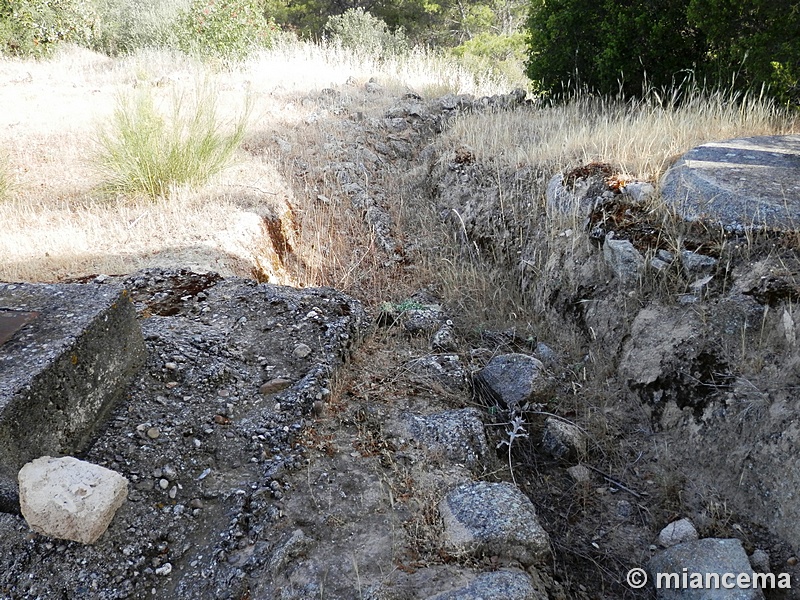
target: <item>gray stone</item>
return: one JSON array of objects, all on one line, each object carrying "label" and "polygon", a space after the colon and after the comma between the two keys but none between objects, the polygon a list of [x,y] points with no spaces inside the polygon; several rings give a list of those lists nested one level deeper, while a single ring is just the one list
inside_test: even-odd
[{"label": "gray stone", "polygon": [[428,600],[481,600],[493,598],[501,598],[505,600],[547,600],[547,594],[535,589],[529,576],[524,571],[504,569],[494,572],[482,573],[476,577],[467,585],[457,589],[441,593],[428,598]]},{"label": "gray stone", "polygon": [[475,407],[458,410],[453,410],[427,416],[409,415],[407,421],[410,435],[415,439],[426,444],[431,451],[441,450],[449,459],[463,464],[471,468],[478,467],[485,462],[489,454],[483,423],[480,418],[481,414]]},{"label": "gray stone", "polygon": [[497,356],[491,359],[488,364],[474,375],[475,388],[489,401],[514,411],[527,402],[533,401],[540,395],[547,392],[549,384],[546,380],[544,372],[544,365],[537,359],[526,354],[512,353]]},{"label": "gray stone", "polygon": [[692,221],[698,220],[722,226],[727,230],[740,232],[749,229],[795,230],[800,218],[800,137],[795,135],[742,138],[704,144],[687,152],[662,178],[661,190],[664,201],[674,207],[682,218]]},{"label": "gray stone", "polygon": [[656,192],[655,188],[651,183],[639,181],[634,181],[626,184],[622,189],[623,193],[629,196],[634,202],[641,203],[646,201],[654,197]]},{"label": "gray stone", "polygon": [[118,508],[123,504],[127,496],[128,481],[120,474],[108,469],[70,457],[56,458],[44,456],[25,465],[19,472],[19,483],[21,511],[31,529],[47,536],[90,544],[94,543],[106,530]]},{"label": "gray stone", "polygon": [[644,258],[629,240],[619,240],[608,237],[606,237],[603,247],[603,255],[606,262],[620,281],[625,284],[633,283],[637,281],[645,264]]},{"label": "gray stone", "polygon": [[306,344],[302,343],[295,346],[292,352],[293,357],[301,359],[308,357],[312,353],[312,349]]},{"label": "gray stone", "polygon": [[536,344],[536,351],[537,358],[547,365],[552,366],[558,362],[558,355],[551,347],[541,341]]},{"label": "gray stone", "polygon": [[[106,283],[47,285],[25,284],[0,284],[0,306],[39,313],[37,317],[0,347],[0,481],[0,490],[16,490],[17,471],[26,463],[44,454],[59,455],[80,453],[120,396],[135,373],[145,362],[144,340],[126,289]],[[15,493],[0,498],[0,509],[13,512],[19,509]]]},{"label": "gray stone", "polygon": [[718,262],[715,258],[690,251],[681,251],[681,261],[683,269],[687,277],[696,277],[711,274],[716,268]]},{"label": "gray stone", "polygon": [[568,216],[587,216],[600,200],[607,187],[603,177],[597,176],[577,179],[571,186],[565,185],[563,175],[557,173],[548,183],[546,190],[546,198],[548,210]]},{"label": "gray stone", "polygon": [[[650,574],[650,580],[657,590],[656,595],[659,600],[763,600],[764,597],[760,589],[748,589],[742,588],[726,589],[721,586],[717,589],[700,588],[682,585],[683,570],[688,574],[700,574],[705,583],[706,574],[717,574],[721,577],[727,573],[736,574],[752,574],[751,565],[739,539],[722,539],[708,538],[679,544],[658,553],[649,562],[647,568]],[[675,574],[668,588],[666,584],[665,574]],[[656,585],[659,572],[662,578],[660,586]]]},{"label": "gray stone", "polygon": [[766,573],[771,572],[771,563],[769,554],[761,548],[755,550],[749,558],[751,566],[755,572],[762,573]]},{"label": "gray stone", "polygon": [[465,390],[468,383],[467,373],[458,354],[438,354],[425,356],[409,361],[405,366],[410,372],[424,379],[436,381],[448,388],[455,390]]},{"label": "gray stone", "polygon": [[580,428],[575,425],[553,417],[547,417],[542,438],[542,444],[545,450],[555,458],[573,460],[584,456],[588,449],[588,440],[586,435]]},{"label": "gray stone", "polygon": [[678,544],[698,540],[699,536],[697,531],[689,519],[684,518],[668,524],[659,534],[658,541],[661,546],[668,548]]},{"label": "gray stone", "polygon": [[663,272],[669,268],[670,264],[656,257],[655,257],[650,260],[650,267],[658,271]]},{"label": "gray stone", "polygon": [[567,472],[573,480],[577,483],[587,483],[591,481],[593,476],[593,472],[590,469],[583,465],[575,465],[567,469]]},{"label": "gray stone", "polygon": [[431,341],[431,346],[433,350],[443,352],[453,352],[457,350],[458,346],[453,327],[450,323],[444,323],[434,334]]},{"label": "gray stone", "polygon": [[480,481],[460,485],[449,493],[439,504],[439,510],[444,522],[444,542],[445,550],[456,556],[478,556],[487,555],[516,560],[525,566],[542,563],[550,554],[549,537],[539,523],[533,503],[517,487],[509,483],[492,483]]}]

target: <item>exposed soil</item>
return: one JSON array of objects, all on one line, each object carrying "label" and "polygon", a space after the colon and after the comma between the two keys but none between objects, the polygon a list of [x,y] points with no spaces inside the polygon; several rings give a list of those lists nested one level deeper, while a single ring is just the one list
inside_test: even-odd
[{"label": "exposed soil", "polygon": [[[742,253],[723,266],[710,300],[687,307],[661,301],[675,295],[672,280],[634,290],[616,287],[589,234],[594,227],[628,236],[643,253],[671,248],[661,233],[665,223],[646,210],[614,200],[593,211],[587,228],[556,239],[541,288],[525,289],[548,299],[553,318],[541,318],[539,331],[473,331],[474,320],[450,307],[418,326],[380,311],[372,294],[354,299],[331,289],[295,289],[180,270],[150,270],[122,278],[136,303],[148,349],[147,364],[83,458],[119,471],[132,482],[129,498],[97,546],[84,546],[32,534],[20,518],[0,513],[0,596],[17,599],[49,598],[422,599],[459,587],[478,573],[519,566],[496,556],[453,556],[443,549],[438,502],[450,487],[465,480],[513,481],[532,499],[554,548],[550,564],[528,571],[538,589],[552,599],[652,598],[653,591],[634,591],[624,583],[627,569],[643,566],[655,551],[659,529],[679,517],[691,515],[702,536],[738,537],[748,551],[768,549],[774,569],[797,573],[793,547],[761,518],[767,509],[744,511],[750,497],[733,504],[713,486],[709,470],[731,468],[711,443],[701,451],[710,459],[697,472],[683,431],[703,430],[715,444],[719,415],[745,396],[745,362],[762,360],[757,386],[791,364],[795,346],[788,341],[739,352],[732,340],[783,335],[786,317],[768,316],[764,306],[784,308],[794,320],[798,266],[776,254]],[[329,147],[308,149],[297,131],[281,161],[297,193],[359,217],[364,226],[353,233],[352,250],[375,262],[384,290],[403,297],[425,252],[401,218],[397,196],[441,203],[443,222],[454,219],[441,191],[448,181],[431,173],[454,156],[453,179],[487,181],[468,148],[448,149],[446,157],[426,149],[466,100],[424,101],[414,94],[379,99],[393,107],[379,114],[348,112],[336,90],[303,99],[328,111]],[[522,410],[527,436],[506,447],[508,414],[473,395],[469,375],[497,354],[511,351],[535,354],[546,363],[553,390],[548,401]],[[491,451],[477,465],[460,462],[408,434],[408,417],[466,407],[479,409]],[[530,226],[526,215],[496,219],[491,205],[484,223],[455,226],[467,248],[495,248],[499,269],[519,267],[504,261],[529,251],[509,234],[498,243],[495,233]],[[553,459],[540,444],[545,418],[553,414],[581,426],[590,440],[587,454],[571,461]],[[301,231],[314,225],[300,216],[296,239],[272,220],[264,225],[281,266],[299,271],[313,264]],[[689,228],[684,248],[723,260],[731,242]],[[411,368],[412,360],[447,354],[464,370],[444,379]],[[509,174],[494,197],[517,193],[541,173]],[[433,335],[449,318],[453,323],[453,350],[434,348]],[[782,372],[778,394],[788,413],[793,373]],[[278,140],[266,137],[247,148],[255,156],[273,153]],[[580,482],[566,471],[580,461],[591,474]],[[263,384],[288,379],[288,387],[264,393]],[[607,165],[589,166],[618,185]],[[353,296],[374,282],[348,282]],[[771,591],[769,599],[800,597]],[[269,280],[256,266],[253,279]],[[759,334],[752,315],[763,315]],[[723,294],[738,289],[735,302]]]}]

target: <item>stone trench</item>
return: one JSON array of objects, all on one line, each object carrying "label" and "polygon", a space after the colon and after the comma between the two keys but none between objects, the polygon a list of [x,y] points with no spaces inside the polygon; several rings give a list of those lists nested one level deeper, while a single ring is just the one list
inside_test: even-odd
[{"label": "stone trench", "polygon": [[[764,383],[738,375],[721,347],[774,334],[781,357],[762,377],[795,377],[793,271],[775,272],[776,256],[761,256],[720,271],[722,259],[693,248],[644,248],[639,238],[607,221],[589,215],[586,235],[561,235],[549,265],[564,272],[542,285],[565,285],[561,296],[547,289],[553,312],[613,355],[619,394],[643,408],[633,423],[644,443],[618,476],[589,419],[547,403],[575,383],[576,368],[556,346],[509,331],[488,332],[476,343],[459,337],[454,320],[438,299],[424,292],[370,315],[356,299],[329,288],[298,289],[182,270],[152,269],[122,277],[95,276],[82,283],[52,285],[0,284],[0,307],[29,315],[0,347],[0,454],[0,598],[136,598],[470,600],[489,598],[536,600],[578,598],[711,598],[686,590],[679,595],[633,588],[623,580],[629,568],[787,572],[795,582],[797,528],[791,525],[791,486],[777,484],[777,469],[745,477],[742,464],[782,462],[796,450],[790,386],[765,399],[751,391]],[[425,164],[435,202],[459,206],[465,242],[496,243],[502,255],[515,256],[516,248],[493,219],[495,194],[474,202],[480,170],[468,148],[456,148],[454,158],[439,161],[426,146],[460,110],[535,110],[520,92],[492,98],[449,96],[431,102],[409,93],[381,118],[361,125],[368,142],[357,150],[359,160],[343,160],[330,166],[353,208],[360,211],[390,265],[407,255],[384,194],[362,186],[361,171],[379,172],[383,163]],[[87,544],[36,533],[19,515],[15,474],[25,463],[43,454],[71,456],[112,470],[127,478],[127,498],[97,541]],[[708,499],[666,505],[655,454],[658,443],[683,445],[675,460],[690,461],[695,449],[729,443],[744,412],[764,421],[745,435],[752,451],[729,450],[697,461],[695,482],[712,481],[719,468],[737,473],[738,486],[725,479],[718,486],[735,507],[711,518]],[[686,283],[676,303],[627,307],[643,273],[678,272]],[[610,200],[652,192],[644,184],[627,194],[603,188],[580,195],[574,189],[549,193],[550,211],[588,205],[587,213]],[[519,193],[533,173],[511,173],[510,194]],[[766,488],[779,496],[757,511],[751,504]],[[795,598],[794,591],[770,590],[766,598]],[[754,590],[730,598],[764,598]]]}]

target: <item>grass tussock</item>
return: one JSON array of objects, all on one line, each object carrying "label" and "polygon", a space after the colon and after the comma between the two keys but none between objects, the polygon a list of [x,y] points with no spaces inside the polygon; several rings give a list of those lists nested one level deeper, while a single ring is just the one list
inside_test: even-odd
[{"label": "grass tussock", "polygon": [[247,114],[237,119],[230,131],[226,131],[218,116],[215,95],[206,85],[198,88],[192,99],[183,93],[175,93],[169,115],[165,116],[158,108],[152,92],[147,90],[121,97],[110,123],[98,135],[100,150],[96,159],[110,190],[131,194],[143,194],[153,199],[169,197],[178,186],[196,187],[202,185],[230,164],[245,135]]},{"label": "grass tussock", "polygon": [[599,98],[587,95],[579,95],[562,104],[546,106],[534,111],[495,113],[465,116],[455,123],[448,137],[471,146],[479,160],[497,160],[510,166],[531,165],[557,170],[594,161],[609,162],[635,178],[656,180],[676,158],[696,145],[710,141],[745,136],[782,134],[797,130],[797,115],[762,96],[750,95],[744,96],[720,91],[710,92],[697,88],[684,94],[676,91],[669,95],[652,92],[641,99]]}]

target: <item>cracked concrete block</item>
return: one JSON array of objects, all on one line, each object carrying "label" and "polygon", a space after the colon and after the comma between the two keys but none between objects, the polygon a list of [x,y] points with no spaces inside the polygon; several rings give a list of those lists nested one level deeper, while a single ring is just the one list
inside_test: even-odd
[{"label": "cracked concrete block", "polygon": [[49,456],[43,456],[23,466],[18,475],[21,511],[32,530],[51,537],[75,541],[86,544],[92,544],[105,532],[117,510],[127,498],[128,480],[117,472],[71,457],[53,458]]},{"label": "cracked concrete block", "polygon": [[0,511],[19,512],[16,488],[17,471],[26,463],[44,454],[66,455],[80,452],[124,392],[129,381],[144,363],[144,340],[126,289],[110,284],[0,284],[0,308],[36,314],[31,321],[16,331],[0,347]]}]

